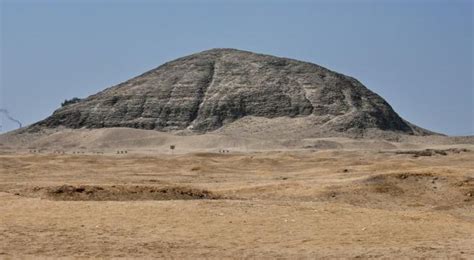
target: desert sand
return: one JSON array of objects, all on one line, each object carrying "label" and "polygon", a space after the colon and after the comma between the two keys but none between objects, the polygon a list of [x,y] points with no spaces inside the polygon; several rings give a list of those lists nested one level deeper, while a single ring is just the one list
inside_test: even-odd
[{"label": "desert sand", "polygon": [[[21,141],[4,135],[0,141],[0,258],[10,259],[47,257],[58,258],[211,258],[215,259],[230,258],[444,258],[474,259],[474,147],[469,138],[455,141],[437,137],[400,142],[373,140],[353,140],[341,138],[273,142],[224,136],[157,136],[155,131],[114,129],[60,132],[43,137],[30,138],[24,135],[23,146]],[[177,144],[174,151],[169,150],[169,144]],[[134,136],[128,131],[143,131]]]}]

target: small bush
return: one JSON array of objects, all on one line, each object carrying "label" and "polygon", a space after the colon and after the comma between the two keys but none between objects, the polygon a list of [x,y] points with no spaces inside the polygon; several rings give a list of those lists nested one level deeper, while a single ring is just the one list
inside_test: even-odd
[{"label": "small bush", "polygon": [[76,97],[73,98],[68,100],[67,99],[63,102],[61,104],[62,107],[72,104],[76,103],[80,101],[81,101],[81,99]]}]

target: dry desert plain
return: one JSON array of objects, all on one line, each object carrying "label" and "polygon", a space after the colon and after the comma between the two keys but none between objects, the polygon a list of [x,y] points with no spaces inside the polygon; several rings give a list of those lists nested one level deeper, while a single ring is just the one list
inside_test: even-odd
[{"label": "dry desert plain", "polygon": [[45,150],[41,152],[4,150],[0,155],[0,259],[31,258],[215,258],[286,258],[443,258],[474,259],[474,155],[472,144],[455,148],[443,147],[436,150],[332,149],[307,149],[280,151],[215,152],[163,153],[141,153],[129,150],[127,154],[105,153],[58,154]]}]

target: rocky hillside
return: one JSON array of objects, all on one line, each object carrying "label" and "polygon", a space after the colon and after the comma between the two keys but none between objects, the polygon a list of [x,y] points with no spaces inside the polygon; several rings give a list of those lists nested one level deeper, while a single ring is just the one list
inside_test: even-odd
[{"label": "rocky hillside", "polygon": [[127,127],[165,131],[178,130],[188,130],[201,133],[218,129],[244,117],[269,119],[280,118],[295,118],[304,119],[314,133],[360,133],[369,129],[373,129],[419,135],[431,134],[430,132],[417,127],[403,120],[384,99],[368,89],[355,79],[329,70],[317,65],[300,61],[232,49],[213,49],[171,61],[130,80],[83,99],[65,103],[51,116],[35,124],[35,127],[99,128],[118,127]]}]

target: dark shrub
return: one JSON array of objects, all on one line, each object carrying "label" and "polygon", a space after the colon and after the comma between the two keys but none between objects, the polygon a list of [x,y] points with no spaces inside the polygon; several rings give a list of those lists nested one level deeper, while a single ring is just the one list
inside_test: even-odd
[{"label": "dark shrub", "polygon": [[73,98],[68,100],[67,99],[63,102],[61,104],[62,107],[72,104],[76,103],[80,101],[81,101],[81,99],[76,97]]}]

